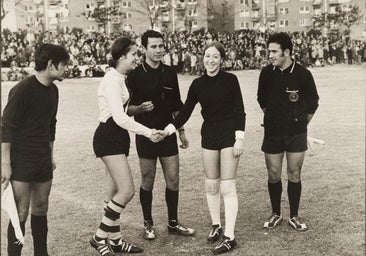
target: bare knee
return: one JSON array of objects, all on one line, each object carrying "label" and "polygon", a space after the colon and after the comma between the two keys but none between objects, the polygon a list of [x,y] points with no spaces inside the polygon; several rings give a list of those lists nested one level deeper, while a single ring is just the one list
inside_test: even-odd
[{"label": "bare knee", "polygon": [[135,189],[132,187],[130,187],[130,188],[118,190],[118,191],[114,197],[112,198],[115,200],[119,203],[125,206],[129,202],[131,201],[135,194]]},{"label": "bare knee", "polygon": [[46,201],[42,201],[32,202],[32,213],[33,215],[42,216],[47,215],[48,209],[48,200],[44,200]]},{"label": "bare knee", "polygon": [[19,221],[21,222],[25,222],[27,219],[29,213],[29,209],[28,207],[26,208],[18,207],[18,211]]},{"label": "bare knee", "polygon": [[176,176],[167,177],[166,181],[166,185],[169,190],[177,191],[179,188],[179,177],[178,175],[174,175]]},{"label": "bare knee", "polygon": [[144,190],[149,191],[153,190],[154,184],[155,174],[156,173],[152,171],[150,172],[142,172],[141,181],[141,186]]},{"label": "bare knee", "polygon": [[268,181],[271,183],[276,183],[281,180],[281,171],[277,169],[271,168],[269,168],[268,171]]},{"label": "bare knee", "polygon": [[288,180],[292,182],[297,183],[300,181],[301,177],[301,167],[297,168],[288,168]]}]

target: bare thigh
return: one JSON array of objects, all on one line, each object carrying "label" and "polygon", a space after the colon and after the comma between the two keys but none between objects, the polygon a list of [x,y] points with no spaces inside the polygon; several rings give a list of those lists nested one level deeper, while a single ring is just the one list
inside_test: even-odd
[{"label": "bare thigh", "polygon": [[268,179],[270,183],[275,183],[281,180],[282,165],[284,154],[285,153],[275,154],[271,154],[265,153],[265,160],[268,173]]},{"label": "bare thigh", "polygon": [[133,179],[129,165],[126,156],[123,154],[119,155],[115,155],[107,156],[102,157],[102,160],[106,166],[110,176],[116,185],[117,189],[117,194],[112,198],[122,205],[126,205],[130,201],[134,195],[135,189],[134,191],[134,186]]},{"label": "bare thigh", "polygon": [[15,202],[18,210],[19,219],[21,222],[25,222],[28,216],[30,204],[31,192],[31,183],[12,180],[11,181],[11,182],[13,190]]},{"label": "bare thigh", "polygon": [[143,158],[139,158],[139,161],[141,173],[141,186],[144,190],[149,191],[153,190],[155,177],[156,175],[156,169],[157,159],[151,159]]},{"label": "bare thigh", "polygon": [[49,201],[49,197],[51,189],[52,184],[52,180],[49,181],[40,183],[32,183],[31,196],[31,212],[33,215],[40,216],[44,216],[46,215],[48,211]]},{"label": "bare thigh", "polygon": [[220,151],[218,150],[212,150],[204,149],[203,147],[202,152],[203,165],[204,169],[206,178],[211,179],[216,179],[220,178]]},{"label": "bare thigh", "polygon": [[237,168],[240,157],[235,157],[233,154],[233,147],[227,147],[229,148],[225,148],[220,151],[220,172],[221,180],[227,180],[236,179],[237,172]]},{"label": "bare thigh", "polygon": [[178,154],[173,156],[167,157],[160,157],[160,161],[162,168],[167,187],[170,190],[177,191],[179,188],[179,158]]}]

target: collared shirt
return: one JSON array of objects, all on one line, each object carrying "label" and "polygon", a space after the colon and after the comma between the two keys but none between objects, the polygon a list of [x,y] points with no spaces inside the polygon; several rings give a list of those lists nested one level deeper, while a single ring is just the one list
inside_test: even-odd
[{"label": "collared shirt", "polygon": [[291,65],[283,71],[271,64],[262,69],[259,79],[257,95],[258,102],[262,109],[266,108],[264,119],[265,134],[272,135],[290,135],[299,134],[307,131],[307,125],[308,121],[307,114],[314,114],[318,107],[319,98],[313,77],[310,71],[294,61]]},{"label": "collared shirt", "polygon": [[161,63],[157,69],[150,67],[145,61],[128,75],[128,84],[132,95],[130,105],[138,106],[144,102],[151,101],[155,107],[152,111],[134,115],[136,121],[148,127],[158,129],[162,129],[173,120],[172,113],[180,110],[183,104],[181,100],[177,76],[176,72],[170,67]]},{"label": "collared shirt", "polygon": [[135,121],[130,117],[126,113],[124,105],[127,104],[130,97],[130,95],[125,82],[126,76],[120,73],[116,69],[112,68],[105,75],[102,79],[98,88],[97,97],[100,113],[98,121],[105,123],[111,116],[116,123],[116,124],[125,129],[134,133],[150,138],[152,134],[152,130]]}]

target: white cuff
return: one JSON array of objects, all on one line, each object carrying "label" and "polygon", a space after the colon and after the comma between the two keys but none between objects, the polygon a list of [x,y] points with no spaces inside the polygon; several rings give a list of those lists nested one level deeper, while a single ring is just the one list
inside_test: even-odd
[{"label": "white cuff", "polygon": [[236,130],[238,131],[235,131],[235,139],[243,139],[244,141],[244,136],[245,132],[240,130]]},{"label": "white cuff", "polygon": [[165,127],[164,131],[168,131],[169,135],[170,135],[176,132],[176,129],[174,125],[170,123],[171,124],[169,124]]}]

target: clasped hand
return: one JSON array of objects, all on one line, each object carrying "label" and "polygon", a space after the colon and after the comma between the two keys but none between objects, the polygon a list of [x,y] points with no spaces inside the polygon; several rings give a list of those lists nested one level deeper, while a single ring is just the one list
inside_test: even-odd
[{"label": "clasped hand", "polygon": [[162,141],[163,139],[169,135],[168,131],[167,131],[152,129],[152,134],[150,138],[150,142],[151,141],[155,143]]}]

